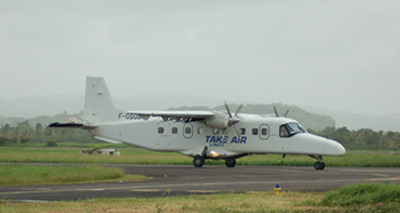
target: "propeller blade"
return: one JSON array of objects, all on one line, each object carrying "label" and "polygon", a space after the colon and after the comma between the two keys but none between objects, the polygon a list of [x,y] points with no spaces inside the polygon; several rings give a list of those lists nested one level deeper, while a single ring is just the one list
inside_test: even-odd
[{"label": "propeller blade", "polygon": [[232,118],[232,115],[226,102],[225,100],[225,106],[230,118]]},{"label": "propeller blade", "polygon": [[233,117],[229,108],[225,100],[225,105],[228,115],[229,115],[228,122],[229,127],[230,127],[235,124],[239,122],[240,120],[241,119],[237,118],[237,114],[238,114],[241,107],[240,105],[235,115],[235,117]]},{"label": "propeller blade", "polygon": [[238,114],[243,105],[242,103],[238,108],[235,114],[235,116],[236,118]]},{"label": "propeller blade", "polygon": [[279,117],[279,115],[277,111],[275,104],[273,107],[276,117]]},{"label": "propeller blade", "polygon": [[283,117],[286,117],[288,115],[289,111],[289,108],[285,113]]},{"label": "propeller blade", "polygon": [[235,124],[234,127],[234,128],[238,136],[238,141],[240,141],[240,133]]}]

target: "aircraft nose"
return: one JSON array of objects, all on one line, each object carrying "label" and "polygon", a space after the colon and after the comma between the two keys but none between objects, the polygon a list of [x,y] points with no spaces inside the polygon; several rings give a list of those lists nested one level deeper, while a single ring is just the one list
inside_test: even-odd
[{"label": "aircraft nose", "polygon": [[331,141],[336,143],[335,150],[335,151],[338,156],[342,156],[345,155],[346,151],[343,145],[340,143],[336,141],[332,141],[334,140]]}]

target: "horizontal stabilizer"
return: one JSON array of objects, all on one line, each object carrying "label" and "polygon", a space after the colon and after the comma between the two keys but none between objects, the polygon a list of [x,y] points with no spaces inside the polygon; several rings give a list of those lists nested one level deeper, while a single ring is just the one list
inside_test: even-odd
[{"label": "horizontal stabilizer", "polygon": [[85,125],[81,123],[62,123],[57,122],[50,124],[49,127],[62,128],[74,128],[91,129],[95,128],[98,126],[92,125]]}]

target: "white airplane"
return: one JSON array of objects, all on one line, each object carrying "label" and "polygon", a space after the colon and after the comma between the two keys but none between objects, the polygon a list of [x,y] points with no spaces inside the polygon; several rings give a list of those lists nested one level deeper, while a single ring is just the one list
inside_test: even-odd
[{"label": "white airplane", "polygon": [[249,114],[239,113],[241,105],[233,115],[225,102],[226,112],[198,111],[127,111],[116,108],[113,103],[109,91],[103,78],[99,77],[87,77],[84,113],[84,123],[53,123],[49,127],[67,127],[82,128],[88,130],[96,139],[112,143],[123,143],[155,151],[174,151],[193,158],[194,167],[202,167],[207,159],[218,160],[223,158],[227,167],[234,167],[237,159],[252,154],[283,154],[284,158],[286,154],[307,155],[318,160],[314,165],[315,169],[320,170],[324,169],[325,165],[322,161],[322,156],[343,156],[346,152],[344,146],[338,142],[308,133],[296,120],[286,118],[288,110],[283,117],[279,117],[275,108],[275,116]]}]

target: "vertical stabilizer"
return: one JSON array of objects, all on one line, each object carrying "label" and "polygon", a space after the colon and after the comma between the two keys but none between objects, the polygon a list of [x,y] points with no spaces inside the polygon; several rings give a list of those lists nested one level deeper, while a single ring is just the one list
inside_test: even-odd
[{"label": "vertical stabilizer", "polygon": [[118,110],[114,105],[104,79],[100,77],[87,77],[86,86],[85,102],[84,111],[84,120],[91,124],[97,124],[103,122],[107,122],[116,120],[116,114]]}]

